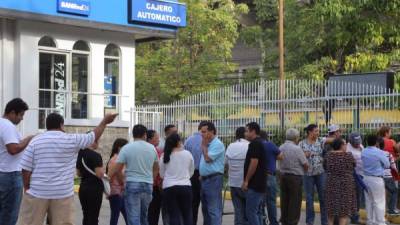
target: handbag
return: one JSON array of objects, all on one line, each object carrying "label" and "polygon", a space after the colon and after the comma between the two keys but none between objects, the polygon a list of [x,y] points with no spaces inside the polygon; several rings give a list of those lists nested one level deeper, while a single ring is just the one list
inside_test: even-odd
[{"label": "handbag", "polygon": [[[104,175],[101,179],[104,187],[104,194],[107,196],[109,196],[111,192],[110,181],[107,175],[105,173]],[[88,172],[97,177],[95,172],[90,169],[85,163],[83,157],[82,159],[82,163],[84,167]]]}]

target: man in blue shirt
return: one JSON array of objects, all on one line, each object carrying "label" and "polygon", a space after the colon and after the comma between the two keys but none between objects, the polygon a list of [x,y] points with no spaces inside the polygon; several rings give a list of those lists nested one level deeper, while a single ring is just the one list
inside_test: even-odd
[{"label": "man in blue shirt", "polygon": [[200,132],[202,124],[206,123],[204,121],[199,124],[198,128],[198,132],[196,132],[186,140],[184,144],[184,148],[189,151],[192,155],[194,160],[195,168],[194,174],[191,178],[192,192],[193,197],[192,201],[193,213],[193,225],[197,224],[198,215],[198,211],[200,203],[200,193],[201,189],[199,169],[200,161],[202,154],[201,143],[202,145],[202,136]]},{"label": "man in blue shirt", "polygon": [[366,201],[367,220],[367,224],[385,225],[385,205],[386,207],[385,198],[385,187],[383,178],[385,169],[389,168],[390,166],[389,158],[385,154],[384,152],[377,148],[378,143],[378,139],[377,135],[371,135],[367,137],[367,141],[368,147],[363,150],[361,154],[361,158],[363,163],[364,181],[368,189],[368,193],[365,193]]},{"label": "man in blue shirt", "polygon": [[276,160],[282,160],[283,157],[281,152],[277,146],[273,143],[267,140],[267,132],[261,130],[260,135],[265,152],[266,162],[266,171],[267,175],[266,188],[266,203],[269,221],[271,225],[279,225],[277,218],[276,198],[277,192],[276,169]]},{"label": "man in blue shirt", "polygon": [[225,148],[224,144],[220,141],[216,135],[216,130],[215,126],[212,122],[208,121],[201,124],[200,130],[202,137],[202,145],[201,143],[202,154],[199,166],[199,170],[201,178],[201,195],[202,209],[204,220],[204,225],[222,225],[222,198],[223,178],[224,168]]}]

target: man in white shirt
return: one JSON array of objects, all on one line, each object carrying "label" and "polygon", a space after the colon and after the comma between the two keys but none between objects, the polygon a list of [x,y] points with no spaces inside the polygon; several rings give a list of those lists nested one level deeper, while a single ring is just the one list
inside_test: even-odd
[{"label": "man in white shirt", "polygon": [[99,140],[107,124],[112,123],[118,114],[107,114],[96,128],[92,132],[85,134],[68,134],[64,132],[64,120],[62,116],[56,113],[50,113],[46,119],[46,132],[34,138],[28,146],[22,158],[21,163],[25,192],[22,202],[21,211],[18,224],[23,225],[43,225],[46,214],[50,216],[50,224],[57,225],[74,225],[75,219],[73,212],[74,203],[73,199],[74,191],[73,189],[75,168],[77,157],[79,150],[84,148]]},{"label": "man in white shirt", "polygon": [[235,214],[234,221],[234,225],[242,225],[247,224],[245,210],[245,203],[246,199],[245,194],[241,188],[243,181],[243,170],[247,152],[249,143],[245,138],[245,127],[239,127],[236,131],[236,141],[229,145],[226,151],[225,160],[225,165],[228,165],[229,182]]},{"label": "man in white shirt", "polygon": [[[360,134],[356,132],[354,132],[349,135],[349,142],[347,145],[347,151],[351,153],[352,153],[353,157],[355,160],[356,164],[355,171],[358,175],[362,176],[363,174],[363,165],[361,157],[361,155],[363,148],[362,144],[362,139]],[[356,186],[357,208],[357,212],[351,216],[351,223],[355,224],[359,224],[359,210],[361,206],[365,200],[363,188],[356,182]]]},{"label": "man in white shirt", "polygon": [[33,136],[29,136],[22,140],[16,127],[23,119],[24,113],[28,110],[28,106],[21,98],[16,98],[7,103],[3,117],[4,118],[0,118],[0,224],[5,225],[15,225],[17,221],[22,195],[22,182],[21,169],[19,165],[22,152],[26,147]]}]

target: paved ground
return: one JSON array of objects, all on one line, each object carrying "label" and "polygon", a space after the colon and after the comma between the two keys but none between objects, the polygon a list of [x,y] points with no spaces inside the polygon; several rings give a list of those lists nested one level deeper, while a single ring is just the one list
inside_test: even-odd
[{"label": "paved ground", "polygon": [[[109,204],[108,200],[104,199],[103,198],[103,203],[100,214],[99,225],[109,225],[110,211]],[[81,206],[77,195],[75,195],[76,215],[77,215],[76,222],[77,225],[82,224],[82,215]],[[232,225],[234,224],[234,220],[233,215],[224,215],[223,218],[223,225]],[[233,211],[232,201],[226,201],[225,205],[224,212],[228,213],[232,213]],[[118,225],[125,225],[125,223],[121,215]],[[202,225],[202,216],[200,211],[199,213],[199,220],[198,225]],[[305,215],[303,211],[301,220],[299,224],[305,224],[304,221]],[[319,216],[318,214],[316,217],[315,225],[320,225]],[[160,221],[159,225],[162,225],[161,221]],[[278,209],[278,213],[279,215],[279,211]]]}]

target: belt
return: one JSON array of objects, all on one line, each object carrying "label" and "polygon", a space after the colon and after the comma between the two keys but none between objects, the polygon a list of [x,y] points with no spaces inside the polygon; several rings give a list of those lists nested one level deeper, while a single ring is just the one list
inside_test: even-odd
[{"label": "belt", "polygon": [[382,176],[370,175],[364,175],[366,176],[380,178],[384,178],[383,174]]},{"label": "belt", "polygon": [[299,175],[291,173],[282,173],[282,175],[287,176],[294,176],[303,177],[303,175]]},{"label": "belt", "polygon": [[271,172],[267,171],[266,174],[266,175],[270,175],[275,176],[276,174],[276,172]]},{"label": "belt", "polygon": [[219,175],[224,175],[221,173],[214,173],[209,175],[203,176],[201,176],[202,181],[203,180],[206,180]]},{"label": "belt", "polygon": [[13,175],[20,175],[23,173],[20,171],[6,172],[4,172],[0,171],[0,174]]}]

